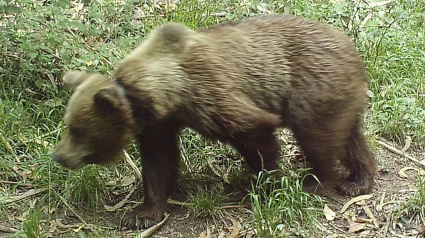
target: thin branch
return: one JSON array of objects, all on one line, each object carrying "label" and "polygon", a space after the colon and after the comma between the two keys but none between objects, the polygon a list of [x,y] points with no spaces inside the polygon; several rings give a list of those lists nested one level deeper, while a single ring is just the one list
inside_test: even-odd
[{"label": "thin branch", "polygon": [[6,145],[6,146],[12,155],[15,159],[16,162],[19,163],[20,163],[20,159],[19,158],[16,154],[11,146],[7,141],[1,132],[0,131],[0,136],[3,141]]},{"label": "thin branch", "polygon": [[421,161],[408,154],[407,153],[392,146],[382,140],[377,140],[377,143],[383,146],[393,152],[403,156],[420,165],[425,167],[425,161]]},{"label": "thin branch", "polygon": [[140,171],[133,161],[129,155],[126,151],[127,150],[123,150],[123,152],[125,160],[130,166],[134,171],[136,175],[140,182],[141,180],[142,182],[142,175]]},{"label": "thin branch", "polygon": [[67,202],[62,196],[56,193],[57,195],[60,199],[68,208],[86,227],[89,224],[80,216],[76,212]]},{"label": "thin branch", "polygon": [[163,220],[157,224],[153,226],[139,234],[134,237],[139,238],[145,238],[149,237],[157,230],[162,226],[163,226],[168,219],[169,218],[169,214],[167,214]]}]

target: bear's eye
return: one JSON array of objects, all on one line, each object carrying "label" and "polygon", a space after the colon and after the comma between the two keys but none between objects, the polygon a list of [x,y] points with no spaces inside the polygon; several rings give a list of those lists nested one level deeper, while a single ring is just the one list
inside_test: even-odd
[{"label": "bear's eye", "polygon": [[73,138],[82,138],[84,135],[84,133],[82,129],[75,127],[70,127],[70,133]]}]

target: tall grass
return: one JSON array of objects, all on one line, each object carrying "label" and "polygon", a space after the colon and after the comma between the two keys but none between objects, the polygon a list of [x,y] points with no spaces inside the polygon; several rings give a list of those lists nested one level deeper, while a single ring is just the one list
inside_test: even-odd
[{"label": "tall grass", "polygon": [[[28,237],[34,237],[43,232],[49,233],[48,223],[39,222],[61,213],[69,213],[69,207],[75,208],[88,221],[100,222],[104,203],[115,203],[123,194],[126,188],[118,188],[112,182],[131,176],[133,172],[124,163],[111,170],[97,166],[89,166],[79,171],[69,171],[52,162],[49,156],[63,131],[63,115],[70,92],[62,86],[61,78],[64,70],[75,69],[109,74],[121,58],[137,46],[152,29],[168,21],[182,22],[192,28],[207,27],[219,22],[230,20],[240,20],[257,14],[290,13],[325,22],[346,32],[353,38],[366,63],[370,77],[370,89],[373,94],[367,119],[368,136],[380,136],[399,142],[410,135],[415,146],[421,146],[425,140],[425,51],[425,3],[421,0],[405,0],[388,2],[372,1],[341,1],[325,0],[321,1],[299,0],[259,1],[255,0],[237,1],[206,1],[184,0],[166,5],[156,4],[151,1],[11,1],[0,1],[0,128],[0,132],[4,140],[0,138],[0,197],[16,196],[32,188],[46,188],[45,192],[29,197],[24,202],[0,203],[0,220],[7,221],[11,213],[25,218],[18,228]],[[222,201],[213,195],[219,194],[228,182],[237,184],[245,174],[241,172],[239,155],[230,147],[205,140],[192,131],[185,131],[181,137],[181,147],[185,158],[182,162],[182,178],[178,186],[193,201],[195,214],[213,217]],[[262,180],[251,190],[250,197],[252,221],[249,226],[263,237],[285,234],[308,234],[312,220],[316,215],[316,210],[320,205],[320,199],[302,192],[299,180],[289,176],[277,181]],[[85,233],[90,237],[116,236],[116,233],[98,228]],[[420,180],[419,199],[412,199],[411,207],[423,207],[424,199],[423,180]],[[231,167],[231,171],[212,171],[210,164],[218,164],[224,167]],[[129,150],[134,158],[139,158],[137,148],[131,146]],[[208,190],[197,190],[196,186],[208,184]],[[37,205],[35,210],[30,206],[35,200]],[[70,230],[69,236],[79,235]]]}]

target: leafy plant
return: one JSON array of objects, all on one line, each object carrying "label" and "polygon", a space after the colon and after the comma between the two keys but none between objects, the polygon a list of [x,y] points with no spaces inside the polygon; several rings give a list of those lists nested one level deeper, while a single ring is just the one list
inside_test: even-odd
[{"label": "leafy plant", "polygon": [[395,214],[395,219],[405,224],[411,224],[415,220],[423,221],[425,217],[425,178],[421,177],[418,177],[418,189],[412,194],[410,196],[407,200],[399,205],[397,210]]},{"label": "leafy plant", "polygon": [[41,229],[40,220],[41,215],[39,211],[35,210],[31,210],[30,209],[29,214],[25,219],[22,224],[22,228],[28,238],[37,238],[41,237],[41,233],[42,233]]},{"label": "leafy plant", "polygon": [[225,196],[220,192],[219,188],[215,187],[211,189],[198,187],[197,192],[190,195],[188,201],[191,205],[191,209],[195,217],[217,217],[222,212],[220,208],[223,204]]},{"label": "leafy plant", "polygon": [[251,203],[254,220],[251,225],[255,229],[257,237],[287,237],[292,235],[299,236],[310,235],[302,233],[314,231],[311,229],[303,229],[303,227],[310,227],[316,220],[319,214],[319,210],[317,208],[321,206],[322,200],[319,196],[302,191],[302,178],[300,181],[299,176],[306,173],[303,171],[299,171],[297,176],[293,176],[287,173],[279,179],[274,179],[272,174],[260,173],[256,184],[252,186],[249,196]]},{"label": "leafy plant", "polygon": [[[53,216],[59,211],[68,211],[62,199],[88,219],[98,221],[100,204],[111,200],[107,179],[115,176],[114,172],[94,166],[89,166],[79,171],[71,172],[50,161],[50,154],[59,140],[63,130],[63,116],[70,93],[62,84],[62,72],[72,69],[110,74],[121,58],[137,46],[151,30],[165,22],[174,21],[181,22],[192,28],[206,28],[216,23],[228,20],[240,20],[259,14],[289,13],[324,22],[346,32],[351,36],[364,59],[370,76],[370,89],[373,95],[366,120],[368,135],[381,136],[400,142],[407,136],[413,138],[414,145],[422,145],[425,140],[425,87],[423,81],[425,70],[425,24],[425,3],[421,0],[380,1],[288,0],[269,1],[251,0],[200,1],[184,0],[163,4],[159,1],[77,1],[57,0],[53,1],[9,0],[0,2],[0,133],[5,138],[0,140],[0,180],[12,182],[13,186],[2,186],[2,194],[12,194],[17,188],[25,190],[27,185],[48,189],[34,197],[41,207],[46,207]],[[216,217],[222,214],[220,207],[227,195],[222,190],[228,181],[234,192],[247,173],[240,168],[241,157],[234,149],[223,144],[205,140],[192,130],[184,130],[179,140],[183,155],[181,177],[178,188],[189,197],[195,215],[201,217]],[[300,179],[289,175],[278,181],[260,175],[257,186],[253,186],[249,196],[253,221],[247,228],[253,228],[258,236],[269,237],[303,234],[311,232],[310,228],[321,202],[317,197],[302,192]],[[9,212],[14,211],[26,219],[22,224],[22,231],[14,235],[22,237],[34,237],[49,230],[40,227],[40,212],[33,210],[27,216],[25,211],[30,209],[29,203],[1,204],[1,218],[6,219]],[[404,219],[423,217],[424,197],[424,179],[419,181],[418,193],[412,197],[400,216]],[[119,231],[106,231],[99,226],[90,231],[81,231],[75,235],[91,237],[120,237]],[[126,164],[117,165],[116,171],[124,177],[133,173]],[[131,147],[130,151],[134,157],[139,157],[137,148]],[[226,168],[225,173],[217,175],[216,168]]]}]

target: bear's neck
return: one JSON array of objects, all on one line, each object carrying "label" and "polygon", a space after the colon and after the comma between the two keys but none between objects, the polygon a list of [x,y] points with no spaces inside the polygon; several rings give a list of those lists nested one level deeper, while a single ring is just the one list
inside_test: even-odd
[{"label": "bear's neck", "polygon": [[116,83],[124,92],[125,97],[128,101],[132,112],[132,116],[135,123],[134,124],[133,132],[136,134],[142,131],[145,127],[158,121],[158,119],[156,116],[154,108],[152,106],[153,103],[150,101],[149,97],[143,97],[144,92],[140,90],[136,87],[131,87],[126,85],[126,84],[119,81],[115,81]]},{"label": "bear's neck", "polygon": [[132,97],[129,97],[129,95],[125,87],[118,81],[116,80],[112,81],[116,84],[119,89],[120,93],[128,102],[129,107],[131,111],[131,119],[133,123],[130,124],[134,125],[129,129],[133,131],[134,135],[135,134],[139,133],[143,128],[143,124],[138,118],[135,114],[135,110],[136,112],[137,108],[135,108]]}]

